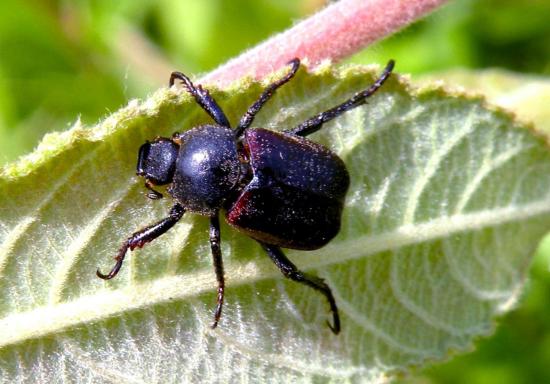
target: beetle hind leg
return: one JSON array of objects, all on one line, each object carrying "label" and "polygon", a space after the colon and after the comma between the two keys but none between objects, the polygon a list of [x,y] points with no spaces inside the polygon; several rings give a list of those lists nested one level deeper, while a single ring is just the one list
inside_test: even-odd
[{"label": "beetle hind leg", "polygon": [[357,93],[352,97],[341,104],[319,114],[303,122],[295,128],[284,131],[285,132],[304,137],[321,129],[323,124],[339,116],[345,112],[361,105],[365,103],[366,99],[375,93],[389,77],[393,69],[395,62],[391,59],[377,80],[367,89]]},{"label": "beetle hind leg", "polygon": [[338,334],[340,331],[340,321],[337,306],[333,295],[329,286],[321,278],[307,274],[299,270],[284,254],[279,247],[260,242],[260,244],[283,274],[286,277],[292,280],[306,285],[318,291],[325,296],[329,303],[333,318],[333,324],[326,322],[334,334]]}]

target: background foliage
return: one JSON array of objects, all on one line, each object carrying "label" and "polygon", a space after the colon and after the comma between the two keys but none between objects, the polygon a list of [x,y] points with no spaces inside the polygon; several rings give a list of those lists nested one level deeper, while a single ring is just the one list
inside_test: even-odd
[{"label": "background foliage", "polygon": [[[142,97],[166,84],[168,72],[175,69],[188,73],[206,72],[275,32],[283,30],[323,5],[322,0],[282,1],[210,0],[74,1],[3,0],[0,4],[0,163],[13,160],[18,156],[31,150],[45,132],[67,126],[79,118],[88,125],[127,103],[129,98]],[[520,3],[512,0],[459,0],[438,11],[427,19],[351,58],[353,62],[385,62],[391,57],[397,60],[399,72],[417,75],[460,67],[475,69],[494,67],[548,76],[550,72],[550,22],[550,3],[543,0],[529,0]],[[519,308],[502,320],[495,336],[479,342],[476,352],[454,359],[446,364],[424,370],[404,380],[433,383],[522,383],[550,381],[547,363],[550,359],[550,278],[548,272],[550,241],[545,241],[539,250],[532,269],[530,283]]]}]

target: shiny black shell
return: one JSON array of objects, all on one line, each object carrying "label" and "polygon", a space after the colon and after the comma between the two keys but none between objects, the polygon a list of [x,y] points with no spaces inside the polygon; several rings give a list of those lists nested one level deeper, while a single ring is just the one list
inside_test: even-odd
[{"label": "shiny black shell", "polygon": [[197,213],[205,215],[214,215],[237,186],[241,172],[241,165],[238,158],[237,143],[232,130],[228,128],[216,125],[204,125],[192,129],[180,135],[176,139],[179,144],[179,151],[175,164],[175,170],[173,180],[168,192],[188,210]]},{"label": "shiny black shell", "polygon": [[251,237],[266,243],[292,249],[311,250],[317,249],[328,243],[339,232],[345,196],[349,186],[349,175],[343,161],[335,154],[323,146],[300,136],[280,133],[260,128],[246,130],[242,150],[249,161],[252,178],[233,200],[227,204],[226,220],[233,226]]}]

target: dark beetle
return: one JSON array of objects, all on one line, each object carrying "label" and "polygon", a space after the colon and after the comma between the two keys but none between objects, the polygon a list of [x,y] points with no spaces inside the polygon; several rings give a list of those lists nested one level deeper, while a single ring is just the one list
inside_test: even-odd
[{"label": "dark beetle", "polygon": [[285,255],[279,247],[303,250],[315,250],[327,244],[339,231],[345,195],[349,186],[349,175],[342,160],[328,149],[303,137],[319,130],[323,124],[360,105],[379,88],[389,76],[395,61],[390,60],[380,77],[370,87],[337,106],[308,119],[296,127],[282,132],[276,132],[260,128],[249,128],[255,116],[278,88],[294,76],[300,65],[299,58],[289,62],[291,69],[287,75],[271,84],[242,117],[236,129],[232,129],[224,113],[208,92],[200,86],[196,86],[183,74],[177,71],[171,74],[169,86],[178,78],[196,101],[214,120],[217,124],[199,126],[182,134],[176,133],[170,138],[158,138],[141,146],[138,157],[137,174],[145,178],[145,186],[149,189],[148,198],[159,199],[163,195],[153,188],[157,185],[168,185],[167,190],[175,202],[167,218],[134,233],[123,244],[115,258],[117,263],[108,274],[96,273],[101,279],[111,279],[119,272],[126,253],[155,239],[166,232],[178,222],[186,211],[210,217],[210,242],[218,285],[217,305],[212,326],[216,327],[221,315],[224,296],[224,276],[220,242],[219,211],[224,208],[228,224],[256,240],[286,277],[309,286],[321,292],[329,302],[333,317],[332,331],[337,334],[340,330],[340,322],[336,303],[329,287],[321,278],[301,272]]}]

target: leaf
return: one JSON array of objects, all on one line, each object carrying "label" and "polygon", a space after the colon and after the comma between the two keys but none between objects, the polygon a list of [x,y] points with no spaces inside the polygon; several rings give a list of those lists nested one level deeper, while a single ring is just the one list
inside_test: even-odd
[{"label": "leaf", "polygon": [[550,111],[547,106],[547,101],[550,97],[550,78],[542,76],[521,74],[501,69],[490,69],[479,71],[459,69],[447,71],[433,75],[428,75],[421,78],[424,83],[428,80],[442,79],[449,84],[465,87],[468,91],[481,93],[493,104],[507,109],[511,111],[524,121],[533,122],[538,131],[550,137]]},{"label": "leaf", "polygon": [[[48,135],[34,153],[5,169],[1,180],[0,307],[0,367],[2,380],[49,382],[233,382],[241,380],[282,382],[339,381],[379,382],[399,371],[472,348],[473,339],[491,332],[495,316],[510,309],[519,297],[534,246],[550,226],[550,153],[543,139],[515,123],[504,111],[487,107],[482,100],[432,88],[415,91],[395,76],[364,106],[345,114],[312,137],[338,152],[348,166],[352,180],[341,232],[328,246],[313,252],[286,251],[299,267],[324,277],[333,290],[342,315],[342,334],[333,336],[325,324],[330,315],[323,297],[308,288],[285,280],[255,242],[225,225],[221,226],[227,285],[223,318],[217,330],[210,330],[216,285],[209,252],[207,220],[190,214],[162,238],[130,255],[118,277],[106,283],[95,277],[96,266],[107,271],[118,246],[131,232],[166,215],[171,201],[150,201],[144,197],[143,181],[134,176],[137,150],[145,140],[210,121],[185,93],[162,89],[143,103],[134,101],[91,129],[77,125],[68,132]],[[276,129],[288,128],[369,86],[375,75],[360,66],[337,72],[326,67],[310,75],[302,71],[267,104],[253,125]],[[257,97],[262,87],[244,80],[231,90],[212,92],[234,123]]]}]

